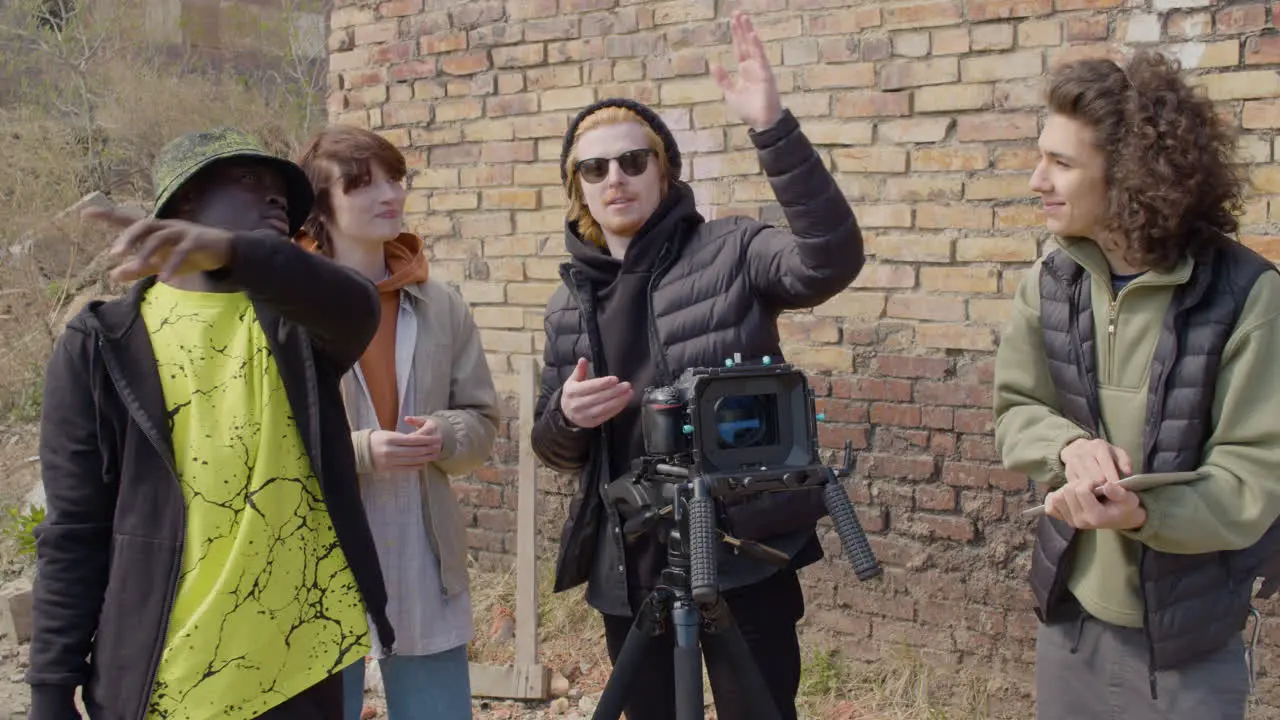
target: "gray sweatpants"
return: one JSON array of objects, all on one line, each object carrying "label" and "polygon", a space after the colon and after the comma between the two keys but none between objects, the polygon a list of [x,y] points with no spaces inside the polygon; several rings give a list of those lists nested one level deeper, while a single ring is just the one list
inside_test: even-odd
[{"label": "gray sweatpants", "polygon": [[1148,668],[1148,652],[1142,630],[1111,625],[1087,616],[1083,623],[1072,621],[1040,626],[1037,635],[1036,662],[1036,718],[1044,720],[1243,720],[1249,692],[1249,679],[1242,638],[1236,637],[1220,650],[1186,667],[1156,672],[1157,700],[1152,700]]}]

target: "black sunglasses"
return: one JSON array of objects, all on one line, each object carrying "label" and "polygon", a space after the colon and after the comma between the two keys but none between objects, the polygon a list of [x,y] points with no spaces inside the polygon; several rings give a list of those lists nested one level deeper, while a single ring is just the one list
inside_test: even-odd
[{"label": "black sunglasses", "polygon": [[[621,170],[628,176],[635,177],[642,174],[646,171],[650,154],[656,155],[656,151],[650,148],[641,148],[622,153],[616,159]],[[593,184],[601,182],[607,177],[612,159],[598,157],[581,160],[575,166],[577,172],[587,182]]]}]

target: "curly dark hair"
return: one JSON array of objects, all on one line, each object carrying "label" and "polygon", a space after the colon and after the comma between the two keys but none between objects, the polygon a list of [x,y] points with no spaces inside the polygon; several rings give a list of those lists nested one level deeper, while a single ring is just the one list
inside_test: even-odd
[{"label": "curly dark hair", "polygon": [[1238,216],[1243,208],[1243,180],[1233,162],[1236,139],[1233,131],[1214,110],[1212,102],[1182,78],[1178,61],[1153,51],[1136,52],[1124,69],[1109,59],[1085,59],[1062,65],[1052,73],[1047,94],[1049,111],[1081,121],[1094,130],[1098,147],[1106,156],[1110,217],[1107,229],[1126,240],[1125,260],[1136,265],[1169,270],[1186,254],[1199,258],[1238,229]]}]

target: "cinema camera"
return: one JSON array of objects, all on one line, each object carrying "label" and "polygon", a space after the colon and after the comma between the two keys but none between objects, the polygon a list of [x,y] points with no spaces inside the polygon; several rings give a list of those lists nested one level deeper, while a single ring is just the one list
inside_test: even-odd
[{"label": "cinema camera", "polygon": [[708,662],[724,662],[731,666],[748,703],[761,718],[778,717],[758,669],[719,592],[715,551],[720,541],[757,559],[784,566],[789,557],[757,541],[736,538],[717,527],[717,499],[728,505],[752,495],[822,488],[823,501],[859,581],[882,573],[840,479],[852,473],[852,444],[845,443],[843,466],[837,470],[820,462],[815,397],[803,372],[786,363],[775,363],[767,355],[757,364],[744,364],[737,354],[722,367],[687,369],[673,384],[646,388],[641,406],[645,454],[633,461],[631,472],[607,484],[605,498],[619,510],[625,535],[632,539],[660,524],[667,524],[667,561],[658,585],[639,611],[592,719],[617,720],[645,644],[674,625],[677,720],[703,717],[700,633],[704,639]]}]

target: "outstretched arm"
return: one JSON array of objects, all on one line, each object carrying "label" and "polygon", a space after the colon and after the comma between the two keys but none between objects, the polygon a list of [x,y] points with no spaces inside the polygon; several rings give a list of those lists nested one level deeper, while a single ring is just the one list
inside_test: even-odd
[{"label": "outstretched arm", "polygon": [[123,262],[110,273],[115,281],[128,282],[152,275],[163,281],[182,275],[202,273],[215,280],[242,289],[254,299],[276,308],[283,316],[305,328],[320,350],[344,373],[358,360],[377,330],[381,310],[375,285],[354,271],[295,244],[275,231],[235,232],[175,219],[151,219],[123,209],[92,208],[84,212],[85,217],[101,220],[122,230],[110,252]]}]

